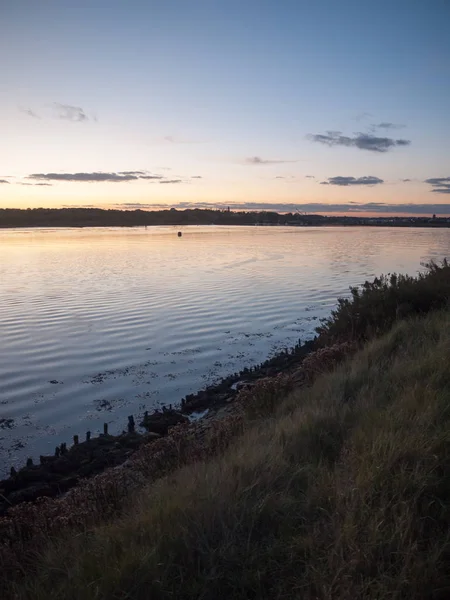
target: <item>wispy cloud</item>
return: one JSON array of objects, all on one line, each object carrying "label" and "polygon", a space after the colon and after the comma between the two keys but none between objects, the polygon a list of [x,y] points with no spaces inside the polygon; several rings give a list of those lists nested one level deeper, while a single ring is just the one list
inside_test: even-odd
[{"label": "wispy cloud", "polygon": [[41,117],[39,115],[29,108],[19,106],[18,109],[25,114],[26,114],[31,117],[37,119],[41,119]]},{"label": "wispy cloud", "polygon": [[353,137],[345,136],[339,131],[327,131],[326,134],[310,134],[307,136],[311,141],[324,144],[331,147],[338,146],[355,147],[359,149],[382,153],[386,152],[398,146],[407,146],[411,144],[410,140],[398,139],[394,139],[386,137],[380,137],[365,133],[358,133]]},{"label": "wispy cloud", "polygon": [[33,187],[40,186],[53,186],[51,185],[53,184],[44,182],[32,183],[24,182],[20,182],[17,184],[24,186],[29,186]]},{"label": "wispy cloud", "polygon": [[11,183],[7,180],[5,179],[0,179],[0,184],[8,184]]},{"label": "wispy cloud", "polygon": [[314,179],[315,179],[315,176],[311,175],[306,175],[305,178]]},{"label": "wispy cloud", "polygon": [[203,179],[203,177],[198,175],[194,176],[191,176],[191,179]]},{"label": "wispy cloud", "polygon": [[282,213],[296,212],[297,210],[311,214],[320,213],[332,215],[338,213],[356,216],[362,213],[371,213],[383,215],[408,214],[420,216],[430,216],[434,213],[440,215],[450,215],[450,204],[412,204],[361,203],[351,202],[343,204],[311,203],[296,204],[292,203],[234,202],[235,203],[180,202],[169,206],[157,203],[133,203],[117,204],[116,208],[129,209],[167,209],[171,207],[181,210],[199,208],[215,210],[225,210],[228,206],[234,210],[255,211],[276,211]]},{"label": "wispy cloud", "polygon": [[390,122],[383,122],[376,124],[372,124],[373,129],[374,128],[390,130],[402,129],[406,127],[406,125],[402,124],[397,124]]},{"label": "wispy cloud", "polygon": [[89,119],[83,108],[62,103],[54,102],[53,105],[57,118],[74,122],[81,122],[89,120]]},{"label": "wispy cloud", "polygon": [[244,163],[248,165],[272,165],[277,164],[294,163],[298,161],[294,160],[290,160],[268,159],[264,159],[258,156],[252,156],[254,157],[249,157],[244,160]]},{"label": "wispy cloud", "polygon": [[353,121],[354,120],[358,122],[365,120],[373,116],[372,115],[372,114],[368,112],[361,112],[353,117]]},{"label": "wispy cloud", "polygon": [[180,179],[174,179],[170,180],[162,180],[158,183],[163,184],[177,184],[182,183],[184,182]]},{"label": "wispy cloud", "polygon": [[136,171],[120,171],[119,174],[122,175],[135,175],[137,176],[142,175],[146,175],[146,171],[143,171],[140,170]]},{"label": "wispy cloud", "polygon": [[381,179],[374,176],[364,176],[357,178],[349,176],[338,176],[329,178],[325,181],[320,182],[323,185],[352,186],[365,185],[371,186],[381,184],[385,182]]},{"label": "wispy cloud", "polygon": [[443,178],[430,178],[424,181],[432,186],[431,191],[437,193],[450,194],[450,177],[445,177]]}]

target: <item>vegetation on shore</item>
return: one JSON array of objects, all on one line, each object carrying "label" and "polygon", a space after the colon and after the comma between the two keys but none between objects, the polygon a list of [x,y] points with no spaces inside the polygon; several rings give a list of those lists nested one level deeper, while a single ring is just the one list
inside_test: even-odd
[{"label": "vegetation on shore", "polygon": [[367,225],[409,227],[450,227],[450,217],[429,218],[432,216],[398,217],[391,215],[387,217],[380,216],[372,218],[353,215],[347,216],[327,216],[319,214],[303,214],[299,212],[278,213],[274,211],[260,210],[236,210],[208,208],[145,210],[138,209],[130,210],[89,208],[73,208],[0,209],[0,228],[13,227],[124,227],[162,225],[252,225],[258,224],[271,225],[299,225],[310,226],[333,225]]},{"label": "vegetation on shore", "polygon": [[196,598],[365,599],[442,599],[450,597],[450,373],[450,313],[449,309],[450,267],[445,262],[442,266],[430,265],[427,273],[416,278],[386,278],[368,285],[339,306],[330,319],[322,325],[318,341],[323,347],[302,362],[300,379],[282,377],[266,379],[240,395],[231,435],[212,452],[207,449],[179,463],[179,468],[143,487],[121,510],[108,518],[73,525],[44,539],[22,574],[12,578],[6,592],[11,598],[36,600],[58,598],[72,600]]}]

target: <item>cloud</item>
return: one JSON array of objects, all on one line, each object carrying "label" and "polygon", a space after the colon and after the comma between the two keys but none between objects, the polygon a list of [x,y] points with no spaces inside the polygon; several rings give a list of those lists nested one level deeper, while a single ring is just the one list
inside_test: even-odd
[{"label": "cloud", "polygon": [[52,186],[52,184],[51,183],[41,182],[37,183],[19,182],[19,185],[26,186],[34,186],[32,187],[39,186]]},{"label": "cloud", "polygon": [[390,130],[395,129],[401,129],[406,127],[406,125],[402,124],[397,124],[390,122],[383,122],[376,124],[372,124],[372,127],[382,129],[386,129]]},{"label": "cloud", "polygon": [[28,178],[36,180],[57,181],[86,182],[119,182],[135,180],[139,179],[139,177],[135,175],[124,175],[117,173],[94,172],[88,173],[80,172],[82,173],[38,173],[29,175]]},{"label": "cloud", "polygon": [[88,120],[88,117],[83,109],[80,107],[54,102],[53,104],[57,117],[57,118],[74,122],[82,122]]},{"label": "cloud", "polygon": [[329,177],[327,181],[322,181],[321,184],[328,185],[348,186],[359,185],[369,185],[371,186],[384,183],[382,179],[372,176],[365,176],[357,178],[353,177],[343,176]]},{"label": "cloud", "polygon": [[29,108],[21,107],[19,105],[18,109],[22,112],[33,118],[40,119],[42,118],[36,113]]},{"label": "cloud", "polygon": [[438,193],[446,194],[450,194],[450,177],[445,177],[441,178],[431,178],[424,181],[432,186],[431,192]]},{"label": "cloud", "polygon": [[283,180],[287,183],[295,183],[297,180],[296,176],[292,175],[288,175],[284,176],[277,176],[273,178]]},{"label": "cloud", "polygon": [[120,172],[87,172],[71,173],[37,173],[29,175],[28,178],[37,181],[53,181],[76,182],[90,183],[97,182],[111,182],[116,183],[123,182],[127,182],[139,180],[154,180],[161,181],[164,176],[151,174],[144,171],[122,171]]},{"label": "cloud", "polygon": [[225,210],[229,206],[232,210],[257,211],[297,212],[297,210],[311,214],[323,213],[332,215],[338,213],[348,213],[348,216],[357,216],[361,213],[374,213],[387,216],[393,216],[397,214],[408,214],[420,216],[430,216],[434,214],[446,215],[450,216],[450,204],[402,204],[368,203],[349,202],[344,204],[310,203],[299,204],[289,203],[238,202],[220,203],[197,202],[193,203],[183,201],[169,206],[165,204],[133,203],[117,204],[115,208],[130,209],[142,209],[167,210],[172,207],[180,210],[191,209]]},{"label": "cloud", "polygon": [[340,146],[355,147],[359,149],[382,153],[386,152],[397,146],[406,146],[410,144],[410,140],[398,139],[394,139],[386,137],[379,137],[365,133],[358,133],[353,137],[344,136],[338,131],[327,131],[326,134],[310,134],[306,137],[312,141],[332,146]]},{"label": "cloud", "polygon": [[170,180],[162,180],[158,183],[163,184],[177,184],[182,183],[182,180],[180,179],[174,179]]},{"label": "cloud", "polygon": [[405,182],[409,182],[412,180],[408,178],[404,178],[406,179],[403,179],[400,181]]},{"label": "cloud", "polygon": [[369,118],[373,115],[370,113],[366,112],[362,112],[353,117],[353,120],[358,121],[364,120]]},{"label": "cloud", "polygon": [[119,174],[122,175],[146,175],[146,172],[144,171],[120,171]]},{"label": "cloud", "polygon": [[311,175],[306,175],[305,178],[315,179],[314,178],[316,177]]},{"label": "cloud", "polygon": [[298,161],[292,160],[284,160],[264,159],[260,158],[262,157],[256,156],[252,156],[254,157],[249,157],[244,160],[245,164],[252,165],[265,165],[278,164],[293,163]]},{"label": "cloud", "polygon": [[10,182],[5,179],[0,179],[0,184],[9,184]]},{"label": "cloud", "polygon": [[196,175],[198,176],[192,176],[191,179],[201,179],[204,177],[200,176]]}]

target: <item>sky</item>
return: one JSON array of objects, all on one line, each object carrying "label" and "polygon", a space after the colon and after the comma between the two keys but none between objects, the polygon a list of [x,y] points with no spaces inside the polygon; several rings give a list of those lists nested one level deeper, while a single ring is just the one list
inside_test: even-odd
[{"label": "sky", "polygon": [[217,207],[334,213],[385,214],[450,214],[450,0],[77,0],[0,0],[0,208],[91,206],[110,208]]}]

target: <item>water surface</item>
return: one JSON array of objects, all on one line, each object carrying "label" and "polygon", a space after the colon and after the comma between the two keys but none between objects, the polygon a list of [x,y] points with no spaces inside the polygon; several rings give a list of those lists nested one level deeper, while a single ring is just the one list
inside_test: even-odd
[{"label": "water surface", "polygon": [[70,442],[73,435],[100,431],[106,421],[113,433],[125,427],[127,415],[174,402],[229,373],[260,362],[277,351],[312,336],[320,318],[328,315],[338,296],[347,293],[349,287],[383,272],[418,272],[421,262],[449,255],[450,229],[233,227],[166,227],[123,229],[32,229],[0,230],[0,419],[9,419],[0,425],[0,470],[23,464],[26,457],[52,451],[62,441]]}]

